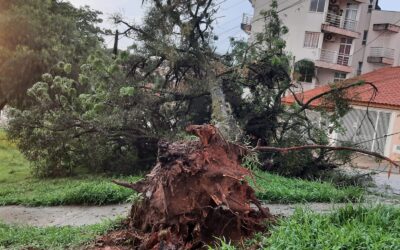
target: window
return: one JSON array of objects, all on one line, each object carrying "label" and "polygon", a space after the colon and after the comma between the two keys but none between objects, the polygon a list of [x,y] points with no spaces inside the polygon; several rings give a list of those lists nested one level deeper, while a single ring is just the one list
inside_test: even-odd
[{"label": "window", "polygon": [[368,30],[364,30],[363,36],[362,45],[366,45],[368,34]]},{"label": "window", "polygon": [[316,32],[310,32],[306,31],[305,33],[304,46],[306,48],[317,48],[318,46],[319,39],[320,33]]},{"label": "window", "polygon": [[346,79],[346,75],[347,75],[346,73],[336,72],[334,74],[334,82],[340,82]]},{"label": "window", "polygon": [[358,65],[357,74],[358,76],[361,75],[362,72],[363,62],[359,62]]},{"label": "window", "polygon": [[301,75],[298,79],[299,82],[310,83],[312,83],[313,79],[313,76],[310,74],[304,74],[306,75]]},{"label": "window", "polygon": [[310,9],[308,9],[312,12],[324,12],[325,6],[325,1],[327,0],[311,0]]},{"label": "window", "polygon": [[368,7],[368,13],[371,13],[373,8],[373,6],[371,3]]}]

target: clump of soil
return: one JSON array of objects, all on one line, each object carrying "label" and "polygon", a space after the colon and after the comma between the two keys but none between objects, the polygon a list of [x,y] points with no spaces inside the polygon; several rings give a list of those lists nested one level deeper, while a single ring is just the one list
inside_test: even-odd
[{"label": "clump of soil", "polygon": [[191,249],[196,249],[208,244],[212,244],[216,237],[222,237],[234,241],[240,241],[258,231],[265,230],[264,222],[268,219],[274,219],[267,208],[263,208],[257,199],[254,191],[246,182],[245,177],[251,176],[250,171],[240,165],[240,158],[244,152],[240,146],[225,141],[214,126],[208,125],[194,125],[187,127],[186,131],[199,137],[200,141],[183,141],[170,143],[165,141],[159,142],[158,157],[158,162],[151,172],[145,179],[137,183],[132,184],[116,182],[118,184],[132,189],[142,194],[143,199],[132,206],[130,216],[123,230],[111,233],[98,240],[96,248],[121,249]]}]

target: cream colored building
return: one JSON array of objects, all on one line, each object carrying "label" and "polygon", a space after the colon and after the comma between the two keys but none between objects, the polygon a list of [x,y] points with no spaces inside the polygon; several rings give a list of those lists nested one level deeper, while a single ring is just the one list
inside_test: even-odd
[{"label": "cream colored building", "polygon": [[4,110],[0,110],[0,128],[5,126],[7,122],[7,119],[6,108],[2,109]]},{"label": "cream colored building", "polygon": [[[316,77],[312,81],[303,83],[304,89],[309,89],[332,82],[353,77],[362,74],[384,67],[400,65],[400,12],[380,10],[377,0],[278,0],[278,10],[281,19],[290,31],[285,37],[287,44],[287,50],[293,57],[294,61],[308,59],[314,62],[316,67]],[[260,12],[269,8],[272,0],[250,0],[254,9],[254,14],[252,20],[245,16],[242,26],[250,35],[250,43],[256,34],[262,31],[264,22]]]}]

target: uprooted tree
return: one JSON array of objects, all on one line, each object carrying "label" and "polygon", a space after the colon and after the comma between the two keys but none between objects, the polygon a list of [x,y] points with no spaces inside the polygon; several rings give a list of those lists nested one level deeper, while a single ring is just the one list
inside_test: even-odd
[{"label": "uprooted tree", "polygon": [[[319,111],[325,123],[316,125],[308,113],[309,105],[300,101],[291,107],[284,106],[280,100],[298,86],[290,78],[290,57],[284,52],[285,42],[281,37],[288,31],[279,20],[276,1],[272,2],[271,9],[264,13],[265,29],[251,44],[240,41],[232,41],[232,52],[222,57],[214,51],[212,27],[218,8],[214,1],[174,1],[148,0],[149,9],[142,25],[131,24],[116,15],[115,21],[127,28],[117,34],[132,38],[132,46],[129,51],[119,52],[117,57],[102,49],[92,53],[80,68],[78,78],[68,72],[68,64],[55,66],[57,76],[45,74],[40,82],[27,92],[33,104],[23,109],[12,109],[9,130],[10,137],[17,139],[21,150],[34,164],[36,173],[41,176],[54,176],[73,174],[76,168],[86,168],[95,171],[132,172],[140,166],[149,166],[154,161],[159,138],[178,138],[183,128],[189,124],[213,123],[228,140],[245,142],[255,146],[259,138],[265,146],[287,147],[312,143],[328,145],[327,128],[333,123],[333,129],[339,127],[337,120],[349,108],[342,97],[342,90],[361,83],[337,87],[319,98],[330,97],[336,104],[331,112]],[[265,168],[283,170],[284,174],[302,176],[313,166],[320,170],[338,156],[327,150],[314,150],[317,154],[307,150],[286,155],[267,152],[260,155]]]},{"label": "uprooted tree", "polygon": [[[212,241],[212,236],[225,236],[233,240],[239,240],[263,228],[263,220],[272,217],[260,204],[244,178],[252,175],[240,165],[241,156],[249,150],[230,141],[242,141],[265,153],[260,156],[267,168],[269,163],[273,169],[285,169],[288,174],[302,175],[311,166],[323,166],[332,161],[334,149],[328,145],[327,127],[333,124],[333,129],[338,127],[338,118],[344,115],[348,107],[343,97],[343,92],[362,83],[358,82],[335,85],[332,89],[318,96],[334,103],[330,112],[319,110],[325,124],[314,124],[308,113],[312,100],[304,102],[298,98],[292,107],[283,106],[281,99],[288,93],[294,93],[297,86],[290,76],[290,58],[284,51],[285,43],[282,37],[288,30],[279,21],[276,1],[272,1],[271,10],[264,13],[265,29],[251,44],[232,40],[233,52],[223,57],[214,52],[212,26],[218,8],[214,0],[147,0],[150,6],[142,26],[135,25],[115,16],[116,23],[125,25],[127,29],[117,34],[133,38],[133,45],[129,51],[120,52],[115,56],[101,49],[90,55],[80,68],[78,77],[70,76],[70,64],[57,64],[57,76],[47,74],[27,92],[33,104],[25,109],[12,109],[8,131],[11,137],[17,139],[20,149],[35,165],[38,175],[51,176],[73,174],[75,169],[83,167],[92,171],[131,172],[138,165],[154,161],[158,149],[157,165],[144,181],[134,184],[118,183],[140,192],[144,199],[133,206],[130,220],[121,240],[132,239],[131,245],[146,249],[193,248]],[[216,126],[191,126],[188,130],[200,138],[199,142],[187,141],[171,143],[163,142],[160,138],[176,140],[180,131],[189,124],[212,123]],[[294,153],[285,147],[311,144],[315,145],[301,148]]]},{"label": "uprooted tree", "polygon": [[240,158],[248,152],[241,147],[225,140],[214,126],[208,125],[197,126],[193,125],[188,127],[186,131],[199,137],[199,141],[182,141],[170,143],[166,141],[159,141],[157,164],[144,180],[131,184],[114,181],[118,184],[134,190],[142,194],[142,199],[133,205],[126,228],[103,237],[97,242],[98,246],[124,245],[132,249],[197,249],[213,242],[216,237],[223,237],[235,241],[239,241],[250,236],[255,232],[264,230],[266,220],[272,221],[274,219],[267,208],[262,207],[260,202],[256,198],[254,190],[247,184],[246,177],[251,178],[251,172],[240,165]]},{"label": "uprooted tree", "polygon": [[215,238],[222,238],[238,243],[258,232],[267,230],[266,224],[276,221],[267,208],[262,206],[261,202],[256,198],[254,189],[248,185],[248,180],[252,178],[250,170],[241,166],[241,158],[248,154],[259,151],[287,152],[299,150],[328,148],[334,150],[352,150],[375,156],[388,161],[398,167],[398,165],[387,158],[371,152],[350,148],[332,147],[320,145],[286,148],[265,147],[258,145],[254,148],[248,148],[225,140],[217,128],[211,125],[190,125],[185,129],[189,133],[197,136],[199,140],[171,142],[165,141],[159,141],[157,163],[145,179],[135,183],[126,183],[115,180],[114,183],[131,189],[141,194],[141,199],[134,203],[124,227],[108,234],[97,240],[95,247],[107,248],[115,246],[130,249],[199,249],[215,242]]}]

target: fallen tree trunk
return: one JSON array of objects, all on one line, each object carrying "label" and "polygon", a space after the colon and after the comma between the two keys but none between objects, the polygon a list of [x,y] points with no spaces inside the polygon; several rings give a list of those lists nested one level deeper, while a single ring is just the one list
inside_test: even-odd
[{"label": "fallen tree trunk", "polygon": [[350,151],[372,156],[381,160],[384,160],[390,163],[390,168],[388,172],[389,177],[390,176],[393,165],[394,166],[400,169],[400,165],[394,161],[389,158],[378,153],[356,148],[343,146],[338,146],[316,145],[307,145],[290,147],[284,148],[265,146],[261,146],[260,140],[259,142],[258,140],[257,146],[250,151],[257,152],[274,152],[287,153],[293,151],[309,150],[316,149],[325,149],[335,151]]},{"label": "fallen tree trunk", "polygon": [[[245,152],[238,146],[225,141],[214,126],[208,125],[201,126],[189,126],[186,131],[197,136],[201,141],[184,141],[171,143],[164,141],[159,142],[158,160],[157,164],[144,180],[133,184],[113,181],[117,184],[134,190],[142,194],[143,198],[141,202],[136,203],[132,207],[128,225],[124,235],[131,238],[129,248],[138,249],[195,249],[200,248],[215,241],[215,237],[224,237],[229,240],[238,241],[250,236],[255,232],[265,230],[264,221],[267,219],[274,220],[267,208],[263,208],[257,199],[253,190],[248,184],[245,178],[251,176],[250,171],[240,165],[240,156]],[[106,245],[110,245],[110,241],[113,237],[109,236],[99,241]]]}]

